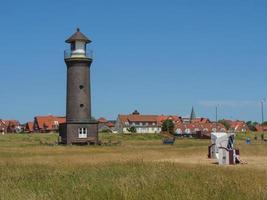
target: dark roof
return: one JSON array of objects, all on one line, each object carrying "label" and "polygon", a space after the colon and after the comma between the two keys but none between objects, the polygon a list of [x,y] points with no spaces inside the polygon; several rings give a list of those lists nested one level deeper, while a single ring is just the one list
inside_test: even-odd
[{"label": "dark roof", "polygon": [[90,39],[85,36],[82,32],[81,33],[79,28],[77,28],[77,31],[69,38],[64,42],[69,43],[71,43],[77,40],[84,41],[87,43],[90,43],[91,41]]}]

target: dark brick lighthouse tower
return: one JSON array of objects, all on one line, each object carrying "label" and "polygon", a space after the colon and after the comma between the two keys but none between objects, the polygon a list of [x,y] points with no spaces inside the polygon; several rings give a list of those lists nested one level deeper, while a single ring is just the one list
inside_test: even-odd
[{"label": "dark brick lighthouse tower", "polygon": [[78,28],[76,32],[65,42],[70,44],[70,50],[66,50],[64,53],[64,59],[67,66],[67,94],[66,117],[66,123],[60,125],[59,134],[61,138],[61,142],[64,144],[98,143],[98,122],[91,117],[91,100],[90,77],[90,68],[92,61],[92,52],[86,49],[86,45],[92,41],[85,36]]}]

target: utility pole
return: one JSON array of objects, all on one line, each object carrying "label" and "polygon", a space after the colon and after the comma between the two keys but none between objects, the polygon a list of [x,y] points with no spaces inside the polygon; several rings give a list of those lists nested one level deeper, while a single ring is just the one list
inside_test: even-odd
[{"label": "utility pole", "polygon": [[216,123],[218,123],[218,105],[216,105]]},{"label": "utility pole", "polygon": [[264,105],[265,99],[262,99],[261,102],[261,113],[262,121],[261,125],[262,131],[262,138],[264,138],[264,125],[263,127],[264,119]]},{"label": "utility pole", "polygon": [[218,127],[218,106],[220,105],[216,105],[215,109],[216,115],[216,132],[219,132],[217,131]]},{"label": "utility pole", "polygon": [[262,120],[262,124],[263,126],[264,118],[264,105],[265,99],[264,99],[262,100],[261,101],[261,114]]}]

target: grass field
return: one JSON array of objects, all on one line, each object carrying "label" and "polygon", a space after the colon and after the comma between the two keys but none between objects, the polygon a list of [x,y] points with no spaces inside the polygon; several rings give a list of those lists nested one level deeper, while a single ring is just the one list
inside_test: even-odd
[{"label": "grass field", "polygon": [[112,199],[189,199],[232,199],[239,200],[251,199],[260,200],[267,199],[267,143],[253,140],[251,145],[245,145],[245,137],[255,138],[251,135],[239,135],[235,146],[241,149],[241,158],[247,161],[248,165],[224,166],[219,166],[212,160],[207,160],[207,147],[211,141],[207,140],[187,139],[180,139],[172,146],[162,145],[161,137],[157,135],[118,135],[100,134],[101,140],[121,141],[121,145],[113,146],[59,146],[54,144],[57,139],[57,134],[35,134],[30,135],[22,134],[18,135],[0,135],[0,200],[35,199]]}]

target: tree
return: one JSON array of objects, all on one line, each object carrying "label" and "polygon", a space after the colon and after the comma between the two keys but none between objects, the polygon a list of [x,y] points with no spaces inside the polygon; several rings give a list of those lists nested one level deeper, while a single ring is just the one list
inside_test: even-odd
[{"label": "tree", "polygon": [[132,133],[136,133],[136,128],[133,126],[132,126],[126,130],[128,130],[128,132]]},{"label": "tree", "polygon": [[256,130],[256,125],[258,125],[258,123],[257,122],[247,121],[246,123],[250,130],[251,131],[256,131],[257,129]]},{"label": "tree", "polygon": [[259,124],[258,122],[253,122],[252,124],[255,126]]},{"label": "tree", "polygon": [[267,121],[264,121],[262,124],[262,125],[267,126]]},{"label": "tree", "polygon": [[169,119],[165,120],[162,124],[162,131],[166,131],[172,134],[174,134],[174,124],[172,120]]},{"label": "tree", "polygon": [[231,123],[230,125],[229,121],[222,119],[224,120],[219,120],[218,123],[220,123],[224,125],[227,130],[229,130],[230,126],[231,128]]}]

